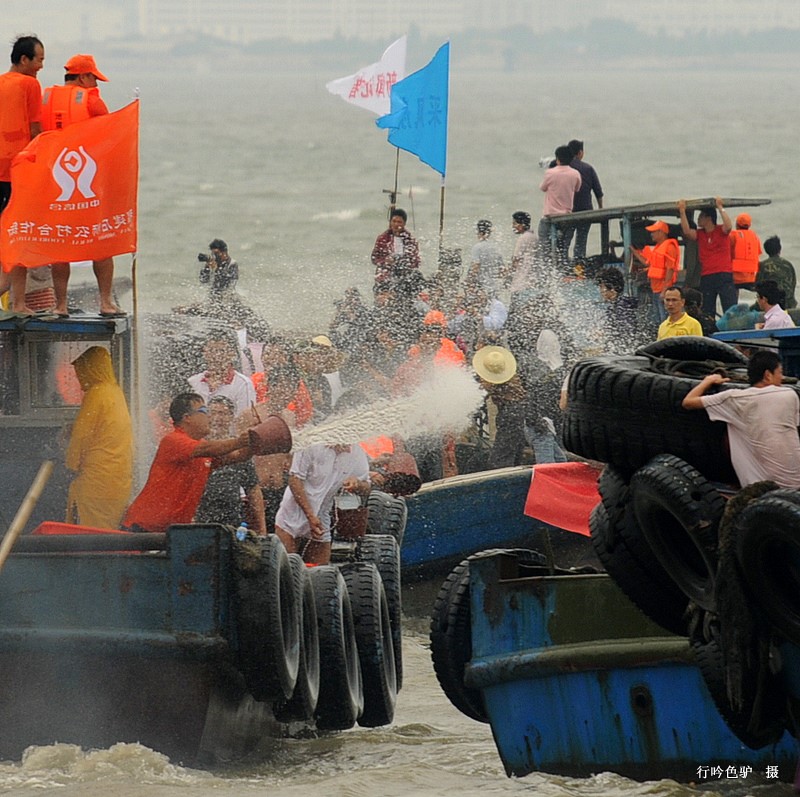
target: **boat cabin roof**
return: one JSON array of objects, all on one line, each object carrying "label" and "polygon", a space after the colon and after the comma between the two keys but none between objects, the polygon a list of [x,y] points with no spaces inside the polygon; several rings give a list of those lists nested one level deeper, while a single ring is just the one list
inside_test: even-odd
[{"label": "boat cabin roof", "polygon": [[[677,200],[629,205],[589,210],[566,214],[546,217],[551,223],[558,226],[579,222],[600,223],[618,219],[626,219],[633,220],[664,216],[679,218]],[[771,200],[766,198],[744,198],[722,197],[724,208],[734,208],[751,207],[771,204]],[[715,198],[711,197],[686,200],[687,212],[697,211],[703,207],[715,207]]]}]

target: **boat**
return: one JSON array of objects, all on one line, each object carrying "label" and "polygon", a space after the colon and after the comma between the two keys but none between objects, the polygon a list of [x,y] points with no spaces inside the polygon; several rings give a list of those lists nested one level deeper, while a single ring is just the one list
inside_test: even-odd
[{"label": "boat", "polygon": [[553,550],[554,561],[563,566],[571,566],[592,552],[588,539],[527,516],[524,512],[534,465],[509,467],[454,476],[423,484],[419,491],[405,498],[408,515],[401,547],[401,558],[404,580],[408,582],[445,574],[466,557],[487,547],[506,548],[519,546]]},{"label": "boat", "polygon": [[129,398],[134,384],[131,319],[83,315],[63,319],[13,318],[0,322],[2,467],[6,498],[3,513],[19,505],[0,549],[0,665],[4,674],[0,695],[0,756],[17,760],[28,746],[66,742],[90,748],[137,741],[189,766],[237,759],[268,739],[296,732],[346,730],[357,723],[370,728],[391,723],[402,669],[399,549],[393,535],[361,535],[336,563],[307,569],[300,556],[289,554],[275,536],[260,537],[219,524],[172,525],[163,535],[91,528],[53,521],[64,516],[68,479],[59,469],[44,489],[42,470],[25,493],[43,459],[55,457],[52,447],[65,424],[75,417],[82,396],[71,381],[71,361],[91,344],[108,348],[118,380]]},{"label": "boat", "polygon": [[548,570],[532,552],[498,551],[475,555],[454,572],[442,588],[432,619],[432,653],[439,680],[454,705],[468,716],[489,723],[507,775],[520,777],[536,771],[579,777],[609,771],[640,780],[667,778],[688,782],[703,779],[703,772],[718,767],[742,775],[764,776],[769,766],[776,767],[784,780],[793,777],[797,754],[795,739],[787,732],[761,750],[750,749],[729,729],[716,707],[696,664],[688,638],[670,633],[641,613],[606,574]]},{"label": "boat", "polygon": [[[540,553],[520,551],[493,551],[476,554],[456,567],[442,586],[431,619],[431,653],[441,685],[456,707],[473,718],[491,723],[498,751],[510,776],[542,771],[578,776],[608,770],[639,779],[668,777],[688,781],[707,779],[711,770],[792,780],[798,745],[793,721],[800,692],[800,605],[796,599],[800,553],[800,493],[765,483],[737,488],[722,429],[703,414],[682,410],[681,399],[702,378],[702,360],[742,376],[747,361],[742,353],[722,341],[703,338],[674,338],[650,343],[631,356],[590,358],[577,363],[570,375],[564,429],[567,450],[606,463],[598,481],[599,500],[590,517],[591,538],[605,573],[544,566]],[[670,360],[682,363],[678,370],[663,367]]]}]

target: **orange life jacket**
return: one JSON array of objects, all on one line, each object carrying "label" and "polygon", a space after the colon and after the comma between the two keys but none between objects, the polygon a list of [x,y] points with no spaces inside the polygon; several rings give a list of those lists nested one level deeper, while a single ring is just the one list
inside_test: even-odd
[{"label": "orange life jacket", "polygon": [[730,232],[733,278],[735,284],[751,283],[755,280],[759,265],[759,255],[762,251],[760,240],[754,231],[748,228],[743,229],[735,229]]},{"label": "orange life jacket", "polygon": [[[661,243],[655,246],[647,255],[648,268],[647,275],[651,283],[652,291],[660,293],[664,288],[672,286],[676,282],[680,263],[680,249],[676,239],[668,238]],[[672,269],[672,275],[668,284],[665,279],[668,269]]]},{"label": "orange life jacket", "polygon": [[99,95],[99,88],[84,88],[79,86],[67,85],[60,86],[56,85],[46,88],[42,100],[42,112],[41,123],[43,131],[59,130],[77,122],[84,121],[91,118],[89,107],[89,99],[92,92]]}]

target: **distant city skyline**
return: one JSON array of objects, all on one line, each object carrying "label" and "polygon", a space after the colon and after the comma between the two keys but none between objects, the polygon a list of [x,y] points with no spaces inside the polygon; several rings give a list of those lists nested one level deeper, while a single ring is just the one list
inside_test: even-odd
[{"label": "distant city skyline", "polygon": [[590,4],[583,0],[406,0],[400,8],[369,0],[227,0],[223,7],[219,0],[87,0],[67,10],[62,0],[3,0],[3,28],[9,40],[17,34],[34,31],[45,39],[56,41],[96,41],[109,38],[143,37],[158,39],[173,36],[202,35],[245,45],[259,40],[282,39],[299,42],[325,41],[338,37],[384,41],[416,27],[422,35],[446,37],[474,29],[495,33],[515,27],[526,27],[539,34],[580,28],[601,19],[627,23],[646,33],[679,38],[689,33],[746,33],[773,29],[800,30],[800,2],[796,0],[703,0],[596,0]]}]

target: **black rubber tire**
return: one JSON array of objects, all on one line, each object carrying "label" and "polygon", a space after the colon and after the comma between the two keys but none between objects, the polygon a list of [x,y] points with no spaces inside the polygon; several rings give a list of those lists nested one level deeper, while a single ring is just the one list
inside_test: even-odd
[{"label": "black rubber tire", "polygon": [[390,535],[396,539],[398,546],[402,546],[403,538],[407,520],[407,506],[405,500],[401,497],[395,497],[382,491],[372,490],[369,495],[367,502],[368,511],[367,534]]},{"label": "black rubber tire", "polygon": [[[568,385],[568,402],[564,418],[563,441],[567,450],[583,457],[611,464],[628,476],[660,453],[670,453],[687,461],[711,480],[734,483],[736,479],[727,449],[726,423],[710,421],[706,412],[683,410],[681,404],[683,398],[699,381],[691,378],[671,376],[646,370],[651,362],[645,357],[618,357],[606,356],[584,360],[573,366]],[[734,389],[738,386],[728,382],[724,389]]]},{"label": "black rubber tire", "polygon": [[597,504],[590,515],[589,526],[594,549],[606,571],[625,594],[643,613],[668,631],[682,635],[686,633],[687,624],[684,616],[688,601],[666,573],[636,527],[628,500],[621,500],[614,513],[612,522],[603,500]]},{"label": "black rubber tire", "polygon": [[[293,574],[285,548],[277,537],[270,535],[244,544],[234,543],[234,560],[236,572],[235,604],[236,608],[237,660],[249,691],[257,701],[273,701],[289,698],[294,690],[299,669],[301,628]],[[257,558],[252,555],[252,545],[258,546]]]},{"label": "black rubber tire", "polygon": [[316,726],[322,730],[344,730],[354,726],[363,709],[363,687],[350,602],[346,583],[338,567],[330,565],[322,565],[309,569],[307,574],[313,586],[318,625],[321,668],[319,696],[316,711]]},{"label": "black rubber tire", "polygon": [[636,355],[683,360],[700,361],[711,360],[729,364],[746,366],[748,361],[746,356],[736,348],[725,342],[712,338],[697,336],[678,336],[665,338],[648,343],[636,350]]},{"label": "black rubber tire", "polygon": [[306,566],[301,556],[297,554],[288,555],[293,574],[296,592],[299,597],[298,603],[301,611],[301,630],[300,663],[295,687],[290,699],[276,701],[273,705],[274,716],[279,722],[306,721],[313,719],[319,697],[320,679],[319,635],[313,587],[312,583],[306,572]]},{"label": "black rubber tire", "polygon": [[[766,668],[760,675],[758,667],[743,665],[742,704],[739,708],[733,707],[728,698],[723,655],[715,634],[709,639],[691,639],[691,646],[695,660],[710,694],[720,714],[730,729],[743,744],[755,750],[777,742],[787,727],[787,703],[785,690],[779,679]],[[758,711],[761,721],[750,728],[753,715],[759,702]],[[761,697],[759,701],[759,682],[762,678]],[[753,651],[754,660],[758,660],[757,652]]]},{"label": "black rubber tire", "polygon": [[398,545],[394,537],[387,535],[367,535],[360,540],[359,549],[359,560],[375,564],[381,577],[386,595],[391,625],[395,664],[397,691],[401,690],[403,677],[402,654],[402,606],[400,554]]},{"label": "black rubber tire", "polygon": [[725,507],[724,498],[695,468],[677,457],[665,454],[656,457],[634,473],[630,485],[630,498],[638,529],[642,532],[655,557],[676,585],[689,600],[707,611],[715,611],[714,585],[718,563],[717,549],[719,524]]},{"label": "black rubber tire", "polygon": [[472,658],[469,560],[464,560],[453,569],[441,586],[432,611],[430,630],[431,654],[433,666],[441,688],[454,707],[468,717],[479,722],[487,723],[488,719],[482,694],[479,690],[469,688],[464,685],[464,669]]},{"label": "black rubber tire", "polygon": [[364,709],[357,723],[364,727],[376,727],[390,724],[393,720],[397,695],[394,653],[387,599],[381,578],[375,565],[366,561],[344,564],[341,568],[349,593],[364,691]]},{"label": "black rubber tire", "polygon": [[793,643],[800,644],[800,505],[774,493],[770,493],[748,505],[736,519],[735,526],[737,538],[736,555],[739,566],[753,599],[761,612],[775,629]]}]

